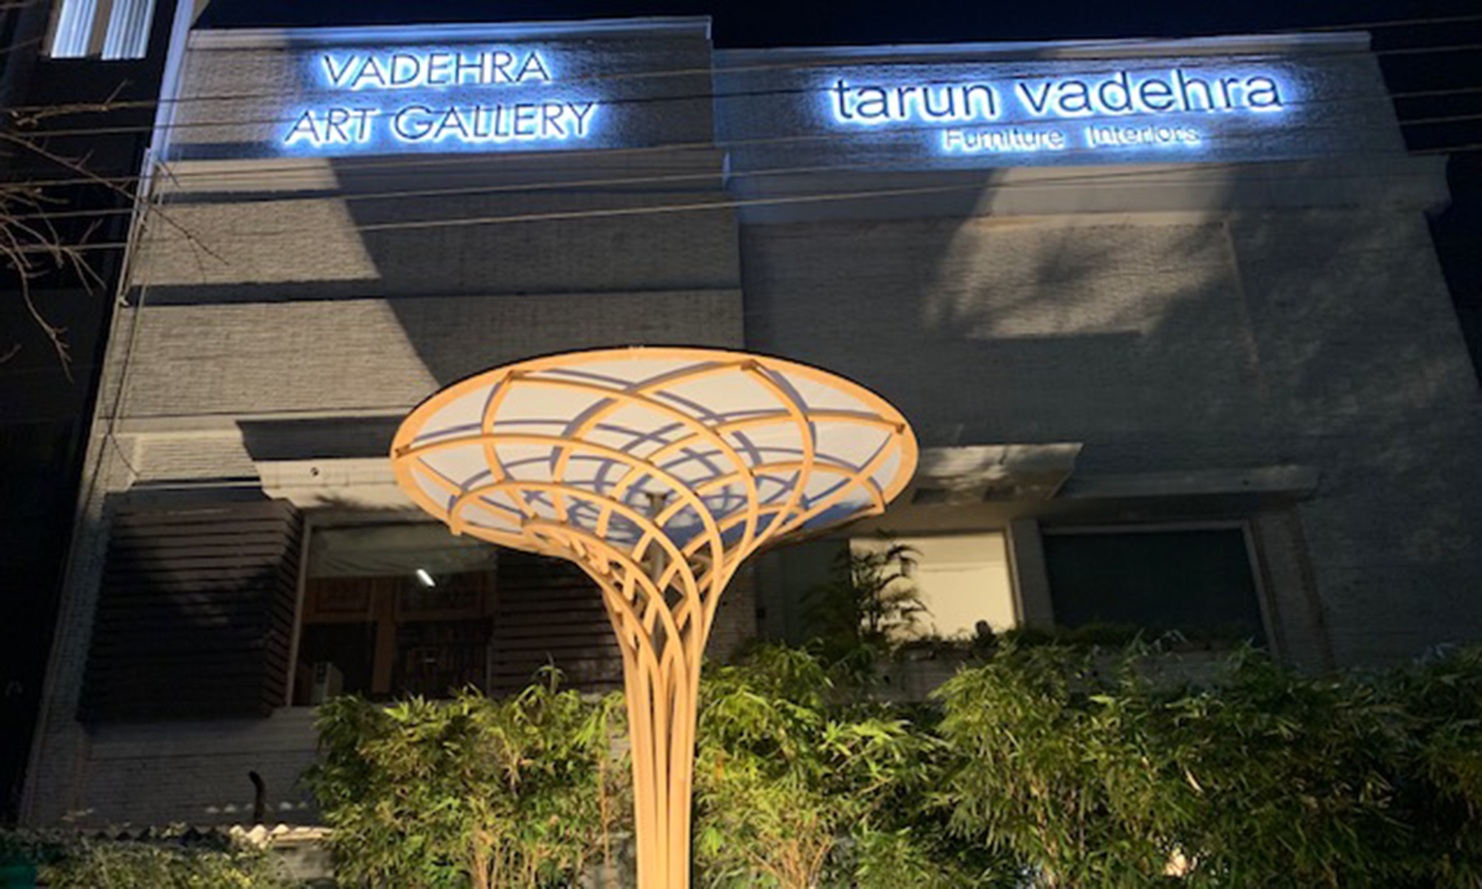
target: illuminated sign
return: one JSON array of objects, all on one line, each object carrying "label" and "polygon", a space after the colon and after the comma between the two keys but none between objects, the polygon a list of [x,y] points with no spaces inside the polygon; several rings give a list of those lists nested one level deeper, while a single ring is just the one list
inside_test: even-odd
[{"label": "illuminated sign", "polygon": [[1261,37],[1098,44],[961,44],[948,46],[725,50],[715,53],[716,137],[727,153],[734,188],[748,197],[790,193],[802,187],[803,177],[835,176],[839,189],[861,186],[872,172],[978,170],[1015,167],[1268,161],[1403,150],[1394,131],[1365,122],[1393,120],[1374,62],[1362,52],[1362,39],[1342,35],[1308,42]]},{"label": "illuminated sign", "polygon": [[315,81],[334,98],[295,110],[280,142],[284,149],[307,153],[328,150],[404,150],[418,147],[440,150],[536,149],[590,137],[600,117],[600,102],[573,90],[562,91],[550,56],[539,49],[465,46],[409,49],[327,50],[308,55]]},{"label": "illuminated sign", "polygon": [[1207,143],[1209,119],[1281,112],[1292,102],[1294,87],[1276,71],[1232,69],[1212,73],[1177,67],[1161,70],[1112,70],[1093,75],[934,80],[868,80],[836,75],[826,82],[822,92],[825,111],[838,127],[883,130],[902,128],[920,131],[933,143],[936,153],[948,155],[1009,154],[1117,149],[1196,148]]}]

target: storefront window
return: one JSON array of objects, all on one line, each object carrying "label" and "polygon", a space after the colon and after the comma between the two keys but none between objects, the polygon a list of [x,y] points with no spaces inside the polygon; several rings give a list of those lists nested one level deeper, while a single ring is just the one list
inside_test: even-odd
[{"label": "storefront window", "polygon": [[295,705],[316,704],[339,693],[355,693],[378,699],[415,694],[439,698],[467,685],[487,689],[498,550],[484,542],[450,536],[442,525],[397,524],[315,529],[311,534],[294,692]]},{"label": "storefront window", "polygon": [[520,691],[544,668],[556,667],[565,686],[592,691],[610,690],[621,685],[621,658],[596,585],[568,561],[498,547],[469,537],[453,537],[441,523],[398,523],[311,528],[292,700],[295,705],[313,705],[339,694],[359,694],[379,701],[407,696],[445,697],[470,686],[496,696]]},{"label": "storefront window", "polygon": [[895,546],[904,547],[908,564],[885,566],[886,573],[903,569],[908,576],[891,585],[893,589],[910,588],[920,605],[913,627],[901,636],[965,640],[975,637],[984,623],[996,633],[1014,627],[1018,620],[1004,534],[987,531],[971,533],[922,536],[866,537],[812,541],[779,548],[757,558],[756,577],[761,608],[759,623],[763,636],[802,645],[818,633],[818,598],[824,589],[838,583],[841,573],[847,570],[846,553],[880,552]]},{"label": "storefront window", "polygon": [[909,548],[908,582],[913,587],[923,609],[917,620],[917,635],[948,639],[969,639],[977,635],[982,623],[997,633],[1017,626],[1013,589],[1004,535],[996,532],[899,537],[886,542],[870,538],[855,539],[851,544],[856,552],[897,544]]}]

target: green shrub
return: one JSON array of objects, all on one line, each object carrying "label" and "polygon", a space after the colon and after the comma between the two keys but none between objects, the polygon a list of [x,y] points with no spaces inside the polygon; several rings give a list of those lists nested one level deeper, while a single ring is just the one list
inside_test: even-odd
[{"label": "green shrub", "polygon": [[1383,677],[1380,688],[1393,701],[1403,732],[1397,758],[1396,796],[1405,811],[1411,830],[1406,861],[1415,885],[1482,887],[1482,647],[1471,647],[1428,658]]},{"label": "green shrub", "polygon": [[408,700],[385,708],[353,697],[336,700],[322,708],[318,725],[324,757],[307,779],[333,832],[337,877],[343,885],[438,889],[445,887],[534,887],[568,885],[593,862],[612,855],[612,831],[629,806],[620,794],[627,768],[612,757],[612,741],[622,701],[615,696],[591,704],[551,683],[534,685],[518,696],[496,702],[471,691],[449,701]]},{"label": "green shrub", "polygon": [[939,744],[896,709],[864,700],[838,687],[818,660],[800,651],[763,647],[740,665],[713,669],[703,687],[696,780],[696,864],[705,885],[805,889],[822,884],[872,887],[976,885],[977,879],[938,840],[937,822],[924,810]]},{"label": "green shrub", "polygon": [[952,829],[965,841],[981,843],[1048,886],[1144,886],[1161,878],[1191,809],[1190,789],[1165,763],[1158,715],[1150,691],[1129,659],[1107,676],[1100,672],[1092,653],[1058,646],[1017,647],[1007,644],[980,667],[961,671],[937,692],[944,711],[940,732],[952,756],[941,777],[941,804],[949,809]]},{"label": "green shrub", "polygon": [[1022,648],[1009,643],[978,667],[963,671],[941,689],[941,736],[952,752],[940,798],[958,838],[1015,859],[1036,884],[1047,886],[1143,886],[1175,878],[1188,886],[1481,886],[1482,654],[1472,649],[1383,675],[1305,676],[1249,650],[1232,657],[1216,681],[1204,687],[1153,685],[1157,652],[1134,645],[1116,659],[1062,646]]},{"label": "green shrub", "polygon": [[77,836],[40,839],[26,834],[0,835],[0,861],[34,864],[38,884],[49,889],[287,889],[291,884],[265,850],[235,845],[225,841],[187,845],[171,841],[168,836],[159,841],[110,840]]},{"label": "green shrub", "polygon": [[[1203,887],[1295,886],[1482,887],[1482,649],[1461,650],[1380,675],[1302,676],[1253,651],[1240,651],[1204,685],[1177,685],[1157,650],[1138,643],[1112,652],[1060,644],[1019,645],[1010,638],[941,687],[932,704],[909,708],[872,700],[870,678],[804,652],[763,646],[735,667],[708,667],[702,693],[695,786],[695,864],[699,884],[720,887],[1141,887],[1164,884]],[[332,827],[344,885],[383,887],[565,886],[596,860],[610,859],[630,823],[627,765],[612,756],[622,702],[614,695],[597,704],[543,684],[502,703],[469,694],[448,702],[409,701],[388,708],[349,698],[326,706],[320,719],[326,757],[311,779]]]}]

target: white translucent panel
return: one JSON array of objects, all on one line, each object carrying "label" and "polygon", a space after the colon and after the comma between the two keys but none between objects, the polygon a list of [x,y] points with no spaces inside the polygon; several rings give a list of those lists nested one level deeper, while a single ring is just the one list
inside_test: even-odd
[{"label": "white translucent panel", "polygon": [[491,388],[480,388],[454,399],[434,412],[415,440],[417,445],[452,436],[475,435],[479,433]]},{"label": "white translucent panel", "polygon": [[608,489],[627,478],[635,472],[642,473],[642,470],[634,470],[628,463],[574,449],[567,458],[561,476],[563,483],[584,488],[595,492]]},{"label": "white translucent panel", "polygon": [[466,506],[460,514],[461,518],[467,523],[474,526],[507,533],[517,533],[519,528],[519,519],[504,510],[494,508],[482,501],[475,501]]},{"label": "white translucent panel", "polygon": [[738,419],[752,415],[777,412],[779,408],[778,400],[768,388],[748,373],[736,372],[699,377],[691,380],[682,380],[664,388],[664,400],[684,407],[692,415],[710,417],[722,421]]},{"label": "white translucent panel", "polygon": [[552,477],[551,469],[554,462],[555,449],[546,444],[518,444],[500,443],[496,446],[495,452],[503,470],[511,478],[529,481],[549,481]]},{"label": "white translucent panel", "polygon": [[560,422],[562,429],[595,407],[609,400],[604,394],[586,390],[515,381],[498,406],[496,429],[508,421],[536,421],[542,424]]},{"label": "white translucent panel", "polygon": [[846,464],[862,470],[891,440],[887,430],[855,424],[847,424],[836,422],[819,422],[814,424],[815,446],[818,453],[827,455],[837,462]]},{"label": "white translucent panel", "polygon": [[856,496],[848,496],[821,509],[802,526],[807,530],[813,530],[825,528],[847,521],[869,507],[871,501],[867,498]]},{"label": "white translucent panel", "polygon": [[901,455],[899,449],[892,449],[882,462],[880,467],[870,478],[880,490],[888,490],[891,480],[895,478],[900,470]]},{"label": "white translucent panel", "polygon": [[582,437],[586,441],[642,457],[646,457],[683,434],[683,425],[678,421],[673,421],[638,425],[605,419]]},{"label": "white translucent panel", "polygon": [[799,460],[804,453],[804,438],[799,429],[781,425],[735,433],[727,439],[753,465]]},{"label": "white translucent panel", "polygon": [[475,480],[489,475],[489,469],[481,448],[476,446],[462,446],[427,453],[423,459],[424,465],[461,487],[466,487]]},{"label": "white translucent panel", "polygon": [[559,369],[549,368],[538,371],[535,375],[592,381],[611,387],[625,388],[634,384],[654,380],[679,370],[695,366],[696,362],[689,358],[624,358],[617,360],[593,360]]},{"label": "white translucent panel", "polygon": [[810,410],[841,410],[864,413],[875,414],[860,398],[834,385],[827,385],[800,374],[784,372],[778,375],[788,383],[801,399],[806,408]]},{"label": "white translucent panel", "polygon": [[470,504],[493,515],[500,517],[505,521],[518,522],[524,514],[520,506],[521,500],[517,493],[509,490],[494,490],[480,493]]},{"label": "white translucent panel", "polygon": [[830,471],[823,471],[816,467],[814,471],[808,476],[804,484],[803,495],[808,502],[814,503],[854,483],[854,476]]},{"label": "white translucent panel", "polygon": [[731,475],[739,470],[734,461],[718,449],[702,442],[692,447],[687,447],[670,452],[658,465],[660,469],[684,482],[695,485]]},{"label": "white translucent panel", "polygon": [[757,476],[758,499],[761,503],[768,504],[785,502],[795,489],[798,475],[795,471],[789,474],[771,473]]},{"label": "white translucent panel", "polygon": [[423,468],[413,472],[413,477],[417,488],[432,502],[439,505],[443,514],[452,503],[454,496],[443,487],[439,485],[432,474]]},{"label": "white translucent panel", "polygon": [[516,418],[501,412],[496,419],[492,430],[493,434],[501,436],[536,436],[548,439],[565,439],[570,424],[567,420],[560,418]]},{"label": "white translucent panel", "polygon": [[643,404],[626,404],[603,417],[603,424],[609,435],[620,434],[628,436],[628,442],[624,449],[640,455],[647,455],[672,442],[693,437],[698,432],[694,422],[685,416],[676,416],[661,408],[657,409]]}]

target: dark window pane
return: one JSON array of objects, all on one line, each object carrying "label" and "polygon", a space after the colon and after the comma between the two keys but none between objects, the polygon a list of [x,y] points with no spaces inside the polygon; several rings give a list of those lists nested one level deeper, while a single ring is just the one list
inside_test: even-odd
[{"label": "dark window pane", "polygon": [[801,646],[819,633],[813,613],[818,590],[834,579],[849,545],[848,539],[826,539],[792,544],[767,551],[755,559],[755,573],[759,611],[758,620],[760,634],[765,638]]},{"label": "dark window pane", "polygon": [[394,685],[399,696],[414,695],[437,698],[449,696],[466,687],[483,688],[486,684],[486,666],[491,623],[481,620],[427,621],[402,624],[398,629],[397,644],[397,658]]},{"label": "dark window pane", "polygon": [[1134,626],[1153,632],[1176,630],[1194,639],[1264,639],[1260,611],[1243,532],[1234,528],[1213,530],[1097,533],[1046,533],[1043,540],[1056,623],[1072,629],[1094,624]]},{"label": "dark window pane", "polygon": [[322,624],[307,624],[302,627],[299,648],[299,668],[296,676],[294,701],[296,705],[318,704],[338,694],[371,694],[372,660],[377,626],[369,621]]},{"label": "dark window pane", "polygon": [[433,574],[425,570],[378,576],[313,576],[306,581],[294,703],[314,705],[341,693],[384,699],[408,696],[445,697],[467,686],[485,688],[494,596],[494,571]]}]

